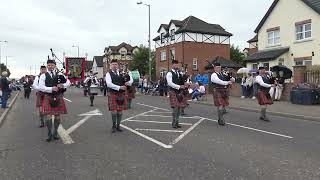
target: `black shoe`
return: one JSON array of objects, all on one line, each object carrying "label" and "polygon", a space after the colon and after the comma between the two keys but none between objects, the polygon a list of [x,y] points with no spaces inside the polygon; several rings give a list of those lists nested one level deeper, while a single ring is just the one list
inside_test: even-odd
[{"label": "black shoe", "polygon": [[115,133],[116,132],[116,128],[114,126],[112,129],[112,133]]},{"label": "black shoe", "polygon": [[41,128],[45,127],[44,122],[40,122],[39,128]]},{"label": "black shoe", "polygon": [[267,121],[265,122],[270,122],[270,120],[266,117],[260,117],[260,120]]},{"label": "black shoe", "polygon": [[51,136],[46,139],[47,142],[51,142],[52,141],[52,137]]},{"label": "black shoe", "polygon": [[218,124],[221,126],[224,126],[225,124],[226,123],[222,120],[218,120]]},{"label": "black shoe", "polygon": [[90,106],[93,106],[93,104],[90,104]]},{"label": "black shoe", "polygon": [[175,126],[178,128],[182,128],[182,126],[178,124],[178,125]]},{"label": "black shoe", "polygon": [[124,130],[120,129],[119,125],[116,129],[117,131],[122,132]]},{"label": "black shoe", "polygon": [[59,140],[60,139],[57,135],[52,138],[55,140]]},{"label": "black shoe", "polygon": [[176,125],[171,126],[175,129],[179,128],[176,126],[178,125]]}]

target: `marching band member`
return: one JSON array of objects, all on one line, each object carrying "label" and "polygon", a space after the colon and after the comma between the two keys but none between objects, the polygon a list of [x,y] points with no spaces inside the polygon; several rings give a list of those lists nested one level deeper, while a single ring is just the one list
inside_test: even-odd
[{"label": "marching band member", "polygon": [[[67,109],[63,97],[63,93],[66,88],[70,86],[70,81],[66,79],[64,75],[60,75],[55,72],[56,66],[56,61],[48,59],[47,64],[48,71],[40,76],[39,83],[39,91],[45,93],[44,99],[42,103],[41,110],[41,114],[49,116],[46,121],[46,125],[48,129],[48,135],[47,142],[54,140],[58,140],[59,138],[57,132],[58,128],[60,124],[60,114],[67,114]],[[54,122],[52,122],[51,116],[54,116]]]},{"label": "marching band member", "polygon": [[33,88],[36,92],[36,108],[39,108],[40,124],[40,126],[38,127],[43,128],[44,126],[44,116],[41,112],[41,110],[40,112],[41,107],[44,97],[44,93],[40,91],[39,90],[39,83],[40,77],[41,75],[46,73],[47,71],[46,65],[45,67],[44,65],[40,67],[40,73],[39,75],[35,77],[33,84]]},{"label": "marching band member", "polygon": [[266,121],[271,121],[267,118],[266,114],[267,106],[273,104],[272,98],[269,92],[271,87],[275,87],[275,85],[271,83],[271,81],[269,77],[267,76],[266,72],[265,67],[259,67],[259,75],[256,77],[255,82],[258,86],[258,97],[257,97],[259,105],[261,106],[261,112],[260,119]]},{"label": "marching band member", "polygon": [[112,133],[114,133],[117,131],[121,132],[120,126],[122,118],[122,111],[127,110],[128,105],[127,104],[128,98],[127,100],[126,94],[127,86],[131,86],[132,82],[132,76],[128,82],[126,82],[123,74],[120,74],[119,70],[119,66],[118,62],[115,59],[111,61],[110,68],[109,72],[107,73],[105,78],[108,89],[108,101],[109,111],[111,111],[112,121],[113,125],[112,126]]},{"label": "marching band member", "polygon": [[185,88],[185,87],[182,75],[179,72],[179,63],[177,60],[173,60],[172,63],[172,70],[167,73],[166,77],[168,84],[170,88],[169,95],[171,108],[173,109],[172,115],[173,119],[172,123],[172,127],[176,129],[177,128],[181,128],[180,124],[179,123],[179,117],[182,109],[186,107],[187,103],[183,100],[184,98],[183,92],[182,92]]},{"label": "marching band member", "polygon": [[235,82],[234,78],[230,78],[226,75],[223,72],[222,74],[220,63],[215,63],[214,66],[214,73],[212,73],[211,78],[211,82],[213,83],[214,89],[214,95],[213,93],[214,100],[214,104],[217,108],[218,114],[218,124],[222,126],[226,125],[225,124],[225,121],[223,117],[225,113],[225,107],[229,105],[229,99],[228,86]]},{"label": "marching band member", "polygon": [[[84,80],[84,84],[89,88],[88,91],[89,96],[90,98],[90,102],[91,102],[90,106],[93,106],[94,96],[98,94],[97,92],[99,83],[97,78],[95,74],[91,73],[93,72],[91,70],[90,73],[88,77]],[[97,91],[94,91],[95,90]]]}]

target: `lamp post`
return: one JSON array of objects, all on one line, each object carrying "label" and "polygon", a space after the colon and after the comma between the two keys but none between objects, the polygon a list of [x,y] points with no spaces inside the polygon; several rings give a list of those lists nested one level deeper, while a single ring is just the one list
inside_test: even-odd
[{"label": "lamp post", "polygon": [[9,42],[5,40],[1,41],[0,39],[0,77],[2,75],[1,62],[1,44],[3,43],[7,43]]},{"label": "lamp post", "polygon": [[77,53],[78,51],[78,58],[79,56],[79,46],[72,45],[74,46],[71,47],[77,47],[77,51],[78,49]]},{"label": "lamp post", "polygon": [[13,57],[11,56],[5,56],[6,58],[5,64],[6,66],[6,71],[8,71],[7,60],[8,57]]},{"label": "lamp post", "polygon": [[150,13],[150,9],[151,5],[149,4],[145,4],[142,2],[137,2],[138,5],[144,5],[148,7],[149,24],[149,32],[148,36],[149,50],[149,64],[148,62],[149,66],[149,81],[151,81],[151,28]]}]

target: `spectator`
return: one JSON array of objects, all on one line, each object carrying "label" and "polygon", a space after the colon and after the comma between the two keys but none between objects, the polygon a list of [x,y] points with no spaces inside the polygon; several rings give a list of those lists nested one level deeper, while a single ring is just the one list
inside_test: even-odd
[{"label": "spectator", "polygon": [[7,103],[10,91],[9,86],[9,82],[7,78],[8,74],[5,70],[4,72],[2,72],[1,84],[2,92],[2,108],[7,108]]},{"label": "spectator", "polygon": [[198,73],[195,77],[194,81],[195,83],[198,82],[202,82],[202,78],[200,74]]},{"label": "spectator", "polygon": [[255,81],[257,74],[255,73],[251,74],[253,75],[253,94],[252,99],[256,99],[258,91],[258,86],[255,82]]},{"label": "spectator", "polygon": [[279,101],[281,99],[282,93],[284,88],[285,80],[283,77],[283,73],[284,73],[283,71],[279,71],[279,77],[277,79],[277,83],[275,97],[275,101]]},{"label": "spectator", "polygon": [[193,102],[196,98],[197,101],[199,101],[199,97],[203,97],[201,96],[205,95],[205,88],[203,84],[201,84],[195,83],[195,88],[193,90],[192,98]]},{"label": "spectator", "polygon": [[244,75],[241,81],[241,84],[242,94],[241,98],[243,98],[247,97],[247,93],[246,80],[247,79],[246,75]]},{"label": "spectator", "polygon": [[167,96],[167,85],[166,78],[160,77],[159,84],[159,92],[160,96],[165,96],[163,95]]},{"label": "spectator", "polygon": [[206,74],[202,76],[202,82],[204,85],[208,85],[209,83],[209,78],[208,74]]},{"label": "spectator", "polygon": [[251,73],[249,73],[247,78],[246,81],[246,86],[247,96],[245,97],[249,98],[252,94],[253,90],[253,77]]},{"label": "spectator", "polygon": [[146,94],[148,90],[148,81],[146,77],[144,77],[143,84],[143,92]]},{"label": "spectator", "polygon": [[[278,76],[277,73],[278,72],[272,72],[271,76],[272,74],[272,77],[270,79],[270,84],[276,84],[276,77]],[[275,87],[271,87],[270,91],[269,92],[269,93],[272,99],[273,98],[275,97]]]}]

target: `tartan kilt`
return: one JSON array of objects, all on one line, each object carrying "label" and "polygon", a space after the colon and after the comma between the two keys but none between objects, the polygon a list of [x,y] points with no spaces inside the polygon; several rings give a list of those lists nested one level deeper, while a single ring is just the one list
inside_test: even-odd
[{"label": "tartan kilt", "polygon": [[44,115],[54,115],[67,114],[67,111],[65,103],[63,99],[63,95],[58,95],[57,97],[59,101],[59,105],[56,107],[51,107],[50,102],[51,96],[47,94],[46,94],[42,103],[42,106],[40,108],[40,113],[42,113]]},{"label": "tartan kilt", "polygon": [[134,86],[130,87],[132,88],[132,92],[129,92],[127,89],[126,93],[127,91],[127,96],[129,100],[131,100],[135,98],[135,96],[136,90]]},{"label": "tartan kilt", "polygon": [[[118,93],[113,92],[109,92],[108,97],[108,103],[109,111],[120,111],[127,110],[127,106],[128,102],[127,101],[128,97],[126,93],[127,92],[116,92]],[[117,101],[117,97],[121,97],[122,96],[124,97],[124,101],[123,105],[118,105]]]},{"label": "tartan kilt", "polygon": [[214,101],[214,105],[217,106],[229,106],[229,98],[228,89],[214,89],[213,97]]},{"label": "tartan kilt", "polygon": [[37,92],[36,95],[36,106],[37,108],[41,107],[42,103],[44,99],[44,93],[40,92]]},{"label": "tartan kilt", "polygon": [[258,94],[257,98],[259,105],[272,105],[273,103],[272,98],[266,94],[270,92],[266,92],[262,90],[258,90]]},{"label": "tartan kilt", "polygon": [[[177,93],[175,91],[171,90],[170,89],[169,94],[170,104],[171,108],[185,108],[187,105],[187,98],[183,95],[183,99],[180,103],[177,98]],[[180,93],[182,94],[184,93]]]}]

